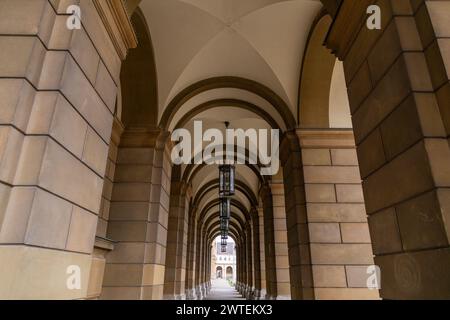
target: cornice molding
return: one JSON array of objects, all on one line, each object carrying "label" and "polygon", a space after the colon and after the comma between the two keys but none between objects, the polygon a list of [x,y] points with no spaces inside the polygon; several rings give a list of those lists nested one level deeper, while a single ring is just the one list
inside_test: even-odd
[{"label": "cornice molding", "polygon": [[126,57],[129,49],[137,47],[138,41],[124,3],[122,0],[93,0],[94,5],[101,18],[106,29],[118,54],[123,61]]},{"label": "cornice molding", "polygon": [[341,60],[344,60],[352,45],[354,40],[357,36],[360,29],[365,22],[367,9],[367,8],[376,1],[373,0],[344,0],[341,4],[325,41],[326,47],[332,50],[335,55]]},{"label": "cornice molding", "polygon": [[355,141],[353,131],[352,129],[318,129],[314,130],[308,129],[297,129],[297,135],[299,139],[301,148],[355,148]]}]

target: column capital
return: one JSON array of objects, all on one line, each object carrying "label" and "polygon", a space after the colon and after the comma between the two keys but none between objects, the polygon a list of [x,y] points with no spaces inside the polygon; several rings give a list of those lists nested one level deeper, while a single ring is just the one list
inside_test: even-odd
[{"label": "column capital", "polygon": [[296,133],[299,139],[300,145],[302,149],[307,148],[355,148],[355,141],[353,131],[353,129],[297,129]]},{"label": "column capital", "polygon": [[126,127],[122,135],[120,145],[123,147],[143,147],[156,148],[161,135],[161,130],[157,128],[139,127]]}]

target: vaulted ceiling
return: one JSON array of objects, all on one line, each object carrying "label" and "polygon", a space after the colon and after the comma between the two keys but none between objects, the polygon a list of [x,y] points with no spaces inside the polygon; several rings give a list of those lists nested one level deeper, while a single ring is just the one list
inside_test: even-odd
[{"label": "vaulted ceiling", "polygon": [[[138,5],[147,23],[153,49],[156,70],[158,101],[158,126],[170,131],[181,127],[193,132],[193,120],[203,120],[203,130],[210,128],[225,129],[224,121],[230,122],[230,128],[250,129],[262,129],[278,128],[284,131],[295,127],[297,123],[299,91],[303,57],[312,26],[322,9],[322,1],[318,0],[128,0],[128,5],[133,9]],[[217,216],[217,205],[218,191],[217,187],[218,169],[216,165],[206,166],[182,165],[181,170],[183,178],[191,183],[198,211],[204,213],[204,221]],[[245,221],[257,198],[262,179],[255,167],[241,165],[236,168],[237,193],[233,198],[233,212],[235,219]]]},{"label": "vaulted ceiling", "polygon": [[[148,24],[154,48],[158,81],[158,105],[160,118],[172,99],[183,89],[202,80],[224,76],[239,77],[255,81],[271,89],[285,102],[295,117],[297,111],[299,80],[303,54],[310,28],[322,5],[319,0],[143,0],[140,5]],[[234,92],[233,95],[260,104],[254,97],[249,97],[247,92]],[[219,93],[215,91],[215,96],[231,96],[228,92]]]}]

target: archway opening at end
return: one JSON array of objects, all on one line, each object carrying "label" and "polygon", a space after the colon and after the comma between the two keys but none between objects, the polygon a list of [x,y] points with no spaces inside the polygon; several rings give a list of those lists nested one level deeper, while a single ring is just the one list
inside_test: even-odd
[{"label": "archway opening at end", "polygon": [[233,239],[228,237],[226,246],[222,246],[221,241],[221,236],[219,236],[214,239],[212,246],[211,263],[211,279],[216,280],[225,280],[229,286],[234,286],[236,279],[236,245]]},{"label": "archway opening at end", "polygon": [[217,236],[213,241],[211,248],[211,292],[207,299],[235,299],[240,298],[240,296],[234,287],[236,283],[237,265],[236,244],[234,240],[230,237],[227,240],[227,245],[222,247],[221,236]]}]

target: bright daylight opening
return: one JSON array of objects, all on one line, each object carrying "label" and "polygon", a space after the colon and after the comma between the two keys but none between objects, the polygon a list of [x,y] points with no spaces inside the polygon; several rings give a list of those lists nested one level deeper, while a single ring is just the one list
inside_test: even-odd
[{"label": "bright daylight opening", "polygon": [[213,242],[211,248],[211,293],[208,299],[213,300],[217,295],[217,299],[221,299],[225,296],[230,298],[239,295],[235,289],[236,279],[236,245],[233,239],[228,238],[226,246],[222,246],[221,236],[217,236]]}]

